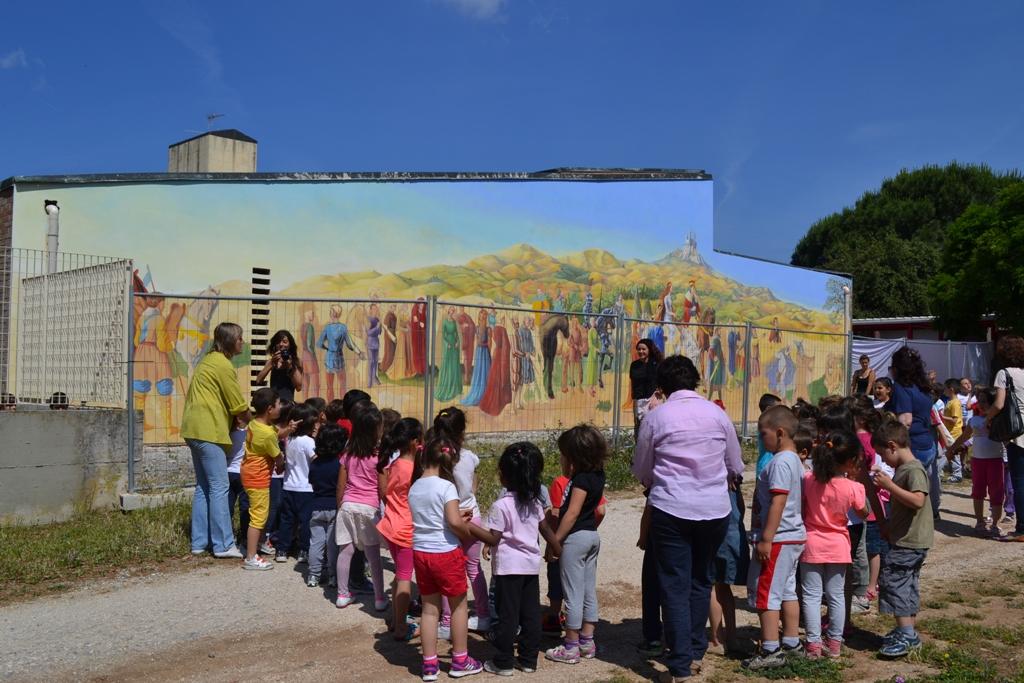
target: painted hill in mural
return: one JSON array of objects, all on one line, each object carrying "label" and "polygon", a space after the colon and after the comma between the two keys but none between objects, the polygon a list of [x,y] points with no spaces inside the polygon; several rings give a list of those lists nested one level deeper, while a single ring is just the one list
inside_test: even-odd
[{"label": "painted hill in mural", "polygon": [[[782,328],[822,331],[841,331],[841,322],[834,315],[778,300],[769,288],[747,286],[714,270],[699,253],[694,236],[689,234],[685,245],[656,261],[622,260],[606,250],[591,249],[556,257],[527,244],[517,244],[497,253],[476,257],[461,265],[440,265],[416,268],[399,273],[368,271],[313,276],[274,293],[286,297],[403,298],[434,295],[444,300],[528,306],[539,288],[552,298],[560,288],[571,304],[582,300],[588,287],[592,290],[596,306],[609,306],[621,293],[629,315],[650,315],[666,282],[675,282],[676,307],[680,307],[687,282],[693,279],[704,306],[714,306],[719,323],[751,321],[756,324],[769,325],[773,317],[778,317]],[[221,288],[227,292],[234,283],[222,283]]]}]

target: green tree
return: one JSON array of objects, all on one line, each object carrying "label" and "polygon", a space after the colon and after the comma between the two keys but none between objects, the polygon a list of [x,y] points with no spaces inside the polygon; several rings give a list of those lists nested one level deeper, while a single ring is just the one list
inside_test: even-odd
[{"label": "green tree", "polygon": [[978,319],[985,314],[994,314],[1000,326],[1024,333],[1024,216],[1024,182],[1018,182],[1001,190],[993,204],[973,204],[949,228],[941,258],[941,272],[934,276],[929,284],[932,309],[937,313],[937,325],[949,335],[959,338],[978,336]]},{"label": "green tree", "polygon": [[928,284],[939,268],[948,227],[972,204],[991,204],[1001,189],[1020,179],[1019,174],[996,174],[986,166],[953,164],[943,167],[931,166],[909,171],[905,170],[883,182],[878,190],[865,193],[854,205],[815,223],[797,245],[791,259],[792,264],[850,274],[853,279],[853,317],[885,317],[927,314],[931,312]]}]

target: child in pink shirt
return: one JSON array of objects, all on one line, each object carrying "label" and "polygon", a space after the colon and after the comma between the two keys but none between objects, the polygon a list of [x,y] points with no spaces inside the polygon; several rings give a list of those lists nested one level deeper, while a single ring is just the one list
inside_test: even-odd
[{"label": "child in pink shirt", "polygon": [[[852,510],[862,519],[868,515],[864,485],[852,480],[861,467],[862,444],[855,434],[844,431],[831,433],[813,452],[813,469],[803,477],[803,514],[807,537],[800,567],[806,637],[806,655],[811,658],[840,656],[845,616],[845,573],[851,559],[851,541],[847,530],[848,512]],[[829,632],[823,643],[821,632],[821,607],[823,594],[828,604]]]},{"label": "child in pink shirt", "polygon": [[383,423],[380,410],[369,401],[358,404],[352,411],[353,430],[345,450],[341,457],[337,489],[338,503],[335,531],[339,552],[337,562],[338,590],[336,605],[340,609],[352,603],[355,599],[348,591],[351,561],[356,549],[363,550],[371,570],[377,611],[384,611],[388,605],[384,592],[379,533],[376,526],[379,515],[379,497],[377,463]]},{"label": "child in pink shirt", "polygon": [[[469,528],[473,536],[494,549],[492,553],[493,573],[495,577],[498,619],[494,641],[497,652],[495,657],[484,664],[484,670],[501,676],[512,676],[516,666],[527,672],[536,671],[541,637],[541,614],[539,592],[539,579],[542,557],[538,534],[542,535],[557,555],[561,548],[545,518],[540,479],[543,460],[537,447],[530,442],[517,442],[507,447],[500,458],[498,468],[501,481],[507,492],[493,503],[485,527],[470,523]],[[519,629],[518,657],[514,650]]]}]

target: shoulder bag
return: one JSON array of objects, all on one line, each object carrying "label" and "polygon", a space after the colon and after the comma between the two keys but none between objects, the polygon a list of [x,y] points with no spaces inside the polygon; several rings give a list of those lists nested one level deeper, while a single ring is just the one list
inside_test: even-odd
[{"label": "shoulder bag", "polygon": [[989,438],[994,441],[1007,442],[1024,435],[1024,417],[1021,413],[1021,407],[1017,400],[1013,381],[1007,368],[1003,370],[1006,380],[1006,395],[1003,407],[999,413],[992,418],[989,428]]}]

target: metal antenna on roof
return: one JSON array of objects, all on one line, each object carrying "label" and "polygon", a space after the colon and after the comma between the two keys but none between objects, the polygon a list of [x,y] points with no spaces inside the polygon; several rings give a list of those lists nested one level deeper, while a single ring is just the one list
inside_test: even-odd
[{"label": "metal antenna on roof", "polygon": [[208,131],[212,129],[212,125],[213,121],[217,119],[225,116],[225,114],[219,113],[211,113],[206,116],[207,122],[207,129]]}]

